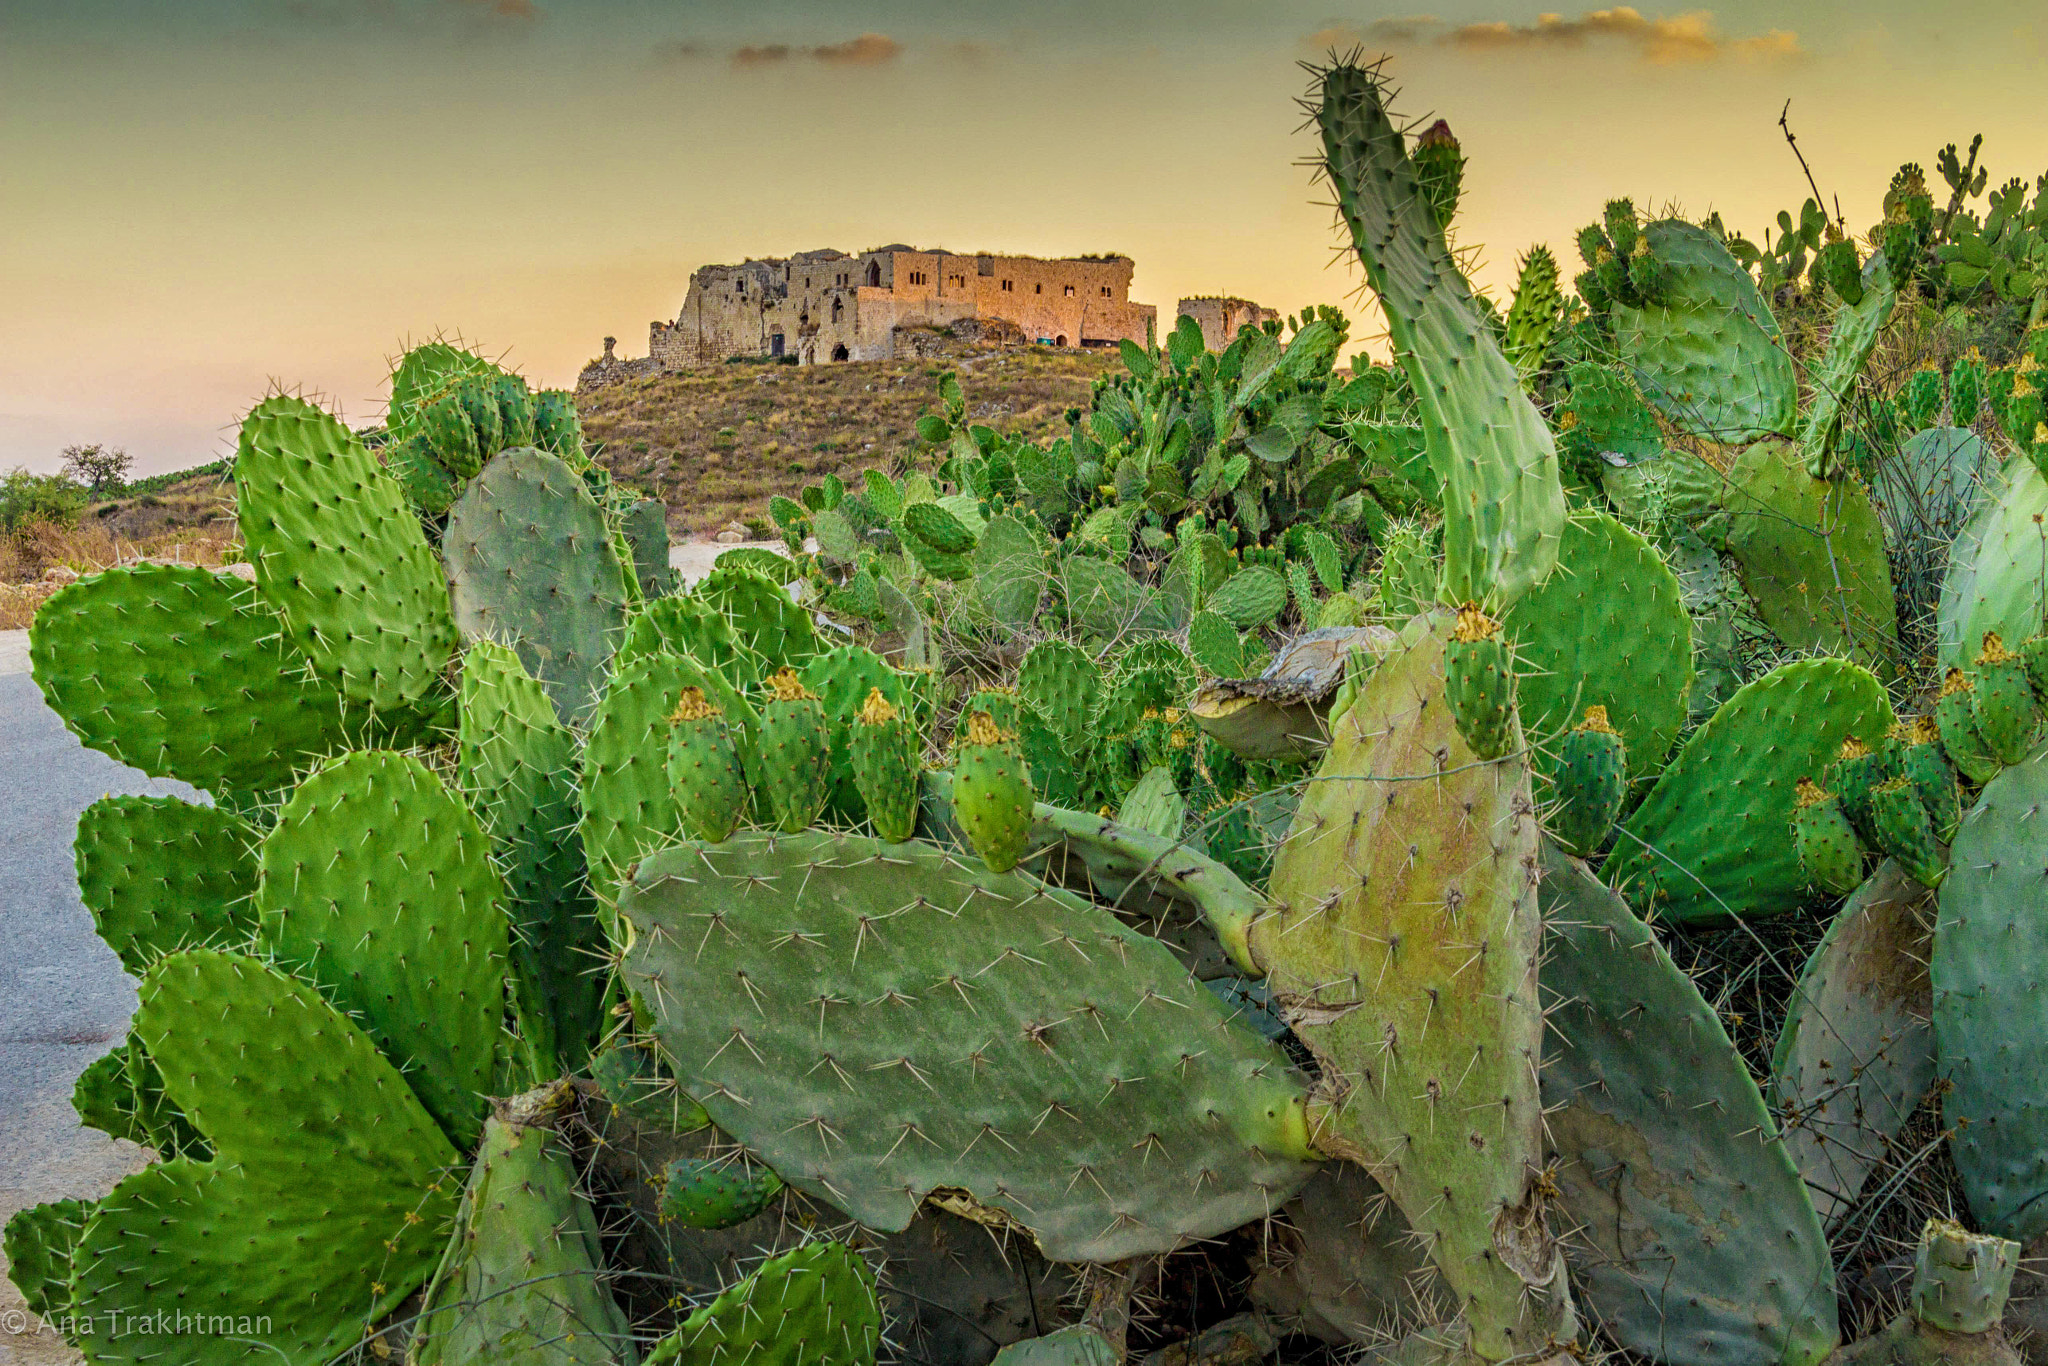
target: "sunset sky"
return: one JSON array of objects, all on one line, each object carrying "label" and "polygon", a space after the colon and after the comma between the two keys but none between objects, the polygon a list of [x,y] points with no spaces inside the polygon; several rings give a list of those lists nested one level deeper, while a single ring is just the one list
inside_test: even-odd
[{"label": "sunset sky", "polygon": [[387,358],[409,337],[459,330],[545,385],[566,385],[612,333],[624,355],[644,354],[648,320],[676,313],[694,266],[825,246],[854,250],[890,242],[1047,255],[1116,250],[1136,257],[1135,297],[1170,309],[1181,294],[1235,292],[1284,309],[1344,299],[1357,284],[1305,169],[1298,61],[1337,46],[1390,54],[1405,114],[1447,116],[1469,158],[1460,241],[1485,245],[1481,283],[1499,288],[1526,245],[1544,240],[1572,261],[1571,234],[1614,194],[1723,216],[1754,233],[1807,191],[1775,125],[1783,102],[1822,188],[1867,228],[1892,169],[1981,131],[1993,182],[2048,170],[2048,24],[2034,0],[1726,2],[1713,11],[1603,10],[1550,15],[1508,0],[1451,0],[1429,16],[1331,8],[1328,0],[754,0],[180,0],[0,0],[0,465],[50,469],[67,442],[122,444],[148,472],[223,454],[239,414],[274,381],[330,395],[358,423],[378,412]]}]

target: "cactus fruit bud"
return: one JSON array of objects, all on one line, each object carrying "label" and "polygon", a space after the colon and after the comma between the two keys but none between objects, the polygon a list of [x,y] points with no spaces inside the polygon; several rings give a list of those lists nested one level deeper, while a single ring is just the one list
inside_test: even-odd
[{"label": "cactus fruit bud", "polygon": [[1943,749],[1957,770],[1972,782],[1982,784],[1996,776],[2002,766],[1987,744],[1979,728],[1975,708],[1973,679],[1959,667],[1951,667],[1945,676],[1934,713]]},{"label": "cactus fruit bud", "polygon": [[1855,832],[1838,799],[1808,778],[1798,780],[1794,824],[1794,835],[1801,866],[1811,883],[1832,894],[1842,895],[1854,890],[1862,881],[1862,851]]},{"label": "cactus fruit bud", "polygon": [[920,738],[914,725],[889,702],[879,688],[871,688],[851,727],[849,754],[855,783],[877,836],[888,843],[901,843],[912,838],[916,829],[920,788]]},{"label": "cactus fruit bud", "polygon": [[712,844],[726,840],[738,825],[747,797],[747,787],[732,729],[719,709],[698,687],[684,687],[670,719],[667,766],[668,778],[687,832]]},{"label": "cactus fruit bud", "polygon": [[664,1170],[659,1211],[661,1218],[694,1229],[722,1231],[760,1215],[785,1185],[775,1172],[765,1167],[747,1168],[742,1163],[686,1156],[671,1161]]},{"label": "cactus fruit bud", "polygon": [[1461,191],[1464,159],[1459,142],[1444,119],[1440,119],[1419,135],[1410,158],[1420,192],[1427,203],[1439,230],[1447,229],[1455,214]]},{"label": "cactus fruit bud", "polygon": [[1577,856],[1591,856],[1604,841],[1621,806],[1627,789],[1625,745],[1621,736],[1609,725],[1606,706],[1589,706],[1580,725],[1565,735],[1559,745],[1556,781],[1558,805],[1550,820],[1551,831],[1561,846]]},{"label": "cactus fruit bud", "polygon": [[1016,866],[1027,845],[1034,801],[1028,771],[1013,732],[1002,730],[987,711],[972,711],[956,748],[954,796],[956,814],[971,846],[992,872],[1005,872]]},{"label": "cactus fruit bud", "polygon": [[1935,835],[1930,819],[1915,790],[1904,778],[1895,778],[1879,785],[1872,791],[1871,798],[1882,850],[1896,861],[1915,880],[1930,888],[1938,886],[1947,872],[1946,856]]},{"label": "cactus fruit bud", "polygon": [[1445,657],[1447,700],[1460,735],[1479,758],[1490,761],[1502,757],[1510,748],[1515,686],[1506,643],[1502,640],[1500,623],[1487,616],[1476,604],[1468,602],[1460,608]]},{"label": "cactus fruit bud", "polygon": [[823,709],[817,696],[805,687],[794,670],[784,666],[768,680],[772,695],[761,711],[759,738],[759,777],[778,829],[791,833],[808,828],[823,809],[831,793],[830,747]]},{"label": "cactus fruit bud", "polygon": [[2001,636],[1993,630],[1983,635],[1982,650],[1977,659],[1973,709],[1978,731],[1990,751],[2006,766],[2025,760],[2039,729],[2034,697],[2023,658],[2005,649]]}]

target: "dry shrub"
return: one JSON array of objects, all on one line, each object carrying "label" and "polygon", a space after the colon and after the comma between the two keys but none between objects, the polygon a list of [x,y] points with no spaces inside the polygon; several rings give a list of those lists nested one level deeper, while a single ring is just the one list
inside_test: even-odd
[{"label": "dry shrub", "polygon": [[0,629],[27,628],[40,604],[75,575],[82,576],[123,564],[157,562],[216,567],[229,561],[240,545],[232,524],[179,529],[131,539],[117,534],[103,521],[88,519],[73,527],[45,521],[30,522],[0,537]]}]

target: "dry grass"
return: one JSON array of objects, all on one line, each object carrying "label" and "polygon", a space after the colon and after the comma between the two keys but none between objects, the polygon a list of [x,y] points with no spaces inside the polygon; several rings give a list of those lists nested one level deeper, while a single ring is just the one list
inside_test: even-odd
[{"label": "dry grass", "polygon": [[229,496],[217,491],[180,492],[169,490],[142,498],[116,501],[87,509],[74,527],[36,521],[0,537],[0,630],[28,627],[41,603],[73,577],[144,560],[216,566],[240,543]]},{"label": "dry grass", "polygon": [[763,517],[772,494],[791,495],[826,474],[890,466],[916,447],[915,418],[936,405],[937,378],[949,369],[959,372],[972,422],[1038,439],[1064,432],[1066,409],[1086,406],[1092,380],[1121,366],[1113,353],[993,348],[969,351],[950,361],[904,360],[798,367],[741,362],[628,382],[578,396],[586,437],[604,444],[600,458],[615,477],[659,497],[667,504],[672,528],[681,533],[708,534],[731,522]]}]

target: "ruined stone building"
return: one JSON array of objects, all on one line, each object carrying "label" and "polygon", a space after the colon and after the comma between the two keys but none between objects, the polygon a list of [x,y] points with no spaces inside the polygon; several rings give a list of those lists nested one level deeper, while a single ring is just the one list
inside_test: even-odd
[{"label": "ruined stone building", "polygon": [[1201,328],[1206,350],[1220,351],[1226,348],[1244,325],[1256,326],[1281,318],[1279,312],[1245,299],[1227,296],[1201,296],[1180,299],[1177,310],[1178,315],[1192,317]]},{"label": "ruined stone building", "polygon": [[1144,344],[1155,328],[1155,307],[1129,300],[1133,261],[1122,256],[1045,259],[1024,256],[964,255],[893,245],[853,255],[829,249],[701,268],[693,273],[681,312],[674,321],[652,323],[649,354],[665,369],[720,362],[733,355],[794,356],[802,363],[889,359],[898,354],[900,333],[980,320],[992,334],[1061,347],[1105,347],[1126,338]]}]

